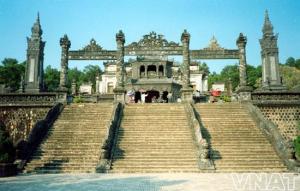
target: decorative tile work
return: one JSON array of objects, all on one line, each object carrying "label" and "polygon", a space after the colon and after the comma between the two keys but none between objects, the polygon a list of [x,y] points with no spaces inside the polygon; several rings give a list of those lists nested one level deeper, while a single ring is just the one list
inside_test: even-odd
[{"label": "decorative tile work", "polygon": [[30,132],[35,123],[39,120],[44,119],[47,113],[51,107],[0,107],[0,121],[3,121],[14,143],[21,139],[25,140],[27,139]]},{"label": "decorative tile work", "polygon": [[298,127],[297,127],[300,122],[300,106],[293,106],[289,105],[291,106],[259,106],[260,109],[263,114],[266,118],[274,123],[279,126],[278,127],[280,132],[283,136],[286,141],[290,141],[295,139],[296,136],[300,134]]}]

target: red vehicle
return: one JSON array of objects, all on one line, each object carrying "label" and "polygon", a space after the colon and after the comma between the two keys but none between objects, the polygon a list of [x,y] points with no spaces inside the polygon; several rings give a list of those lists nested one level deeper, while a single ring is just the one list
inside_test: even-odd
[{"label": "red vehicle", "polygon": [[221,91],[219,90],[213,90],[210,92],[212,96],[217,97],[219,97],[221,95]]}]

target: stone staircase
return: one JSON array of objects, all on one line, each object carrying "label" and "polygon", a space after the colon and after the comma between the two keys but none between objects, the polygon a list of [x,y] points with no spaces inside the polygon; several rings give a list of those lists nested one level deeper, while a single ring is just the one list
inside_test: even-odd
[{"label": "stone staircase", "polygon": [[50,130],[48,136],[40,146],[30,161],[25,168],[24,173],[74,173],[95,172],[97,164],[99,161],[101,145],[106,133],[106,126],[111,117],[113,106],[112,104],[88,104],[74,104],[66,106],[63,111]]},{"label": "stone staircase", "polygon": [[241,104],[235,103],[225,103],[223,104],[196,104],[195,107],[199,114],[204,128],[203,135],[208,138],[211,146],[211,156],[214,162],[217,172],[282,172],[287,170],[282,161],[280,160],[272,146],[262,132],[256,125],[247,111]]},{"label": "stone staircase", "polygon": [[133,104],[125,107],[121,124],[118,133],[118,138],[116,148],[114,154],[113,163],[111,172],[116,173],[140,173],[163,172],[198,172],[197,148],[194,142],[191,129],[189,128],[187,118],[183,104]]}]

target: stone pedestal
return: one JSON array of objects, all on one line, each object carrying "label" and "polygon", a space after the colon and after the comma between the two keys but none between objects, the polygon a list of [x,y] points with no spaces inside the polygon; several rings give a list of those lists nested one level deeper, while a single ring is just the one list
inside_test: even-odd
[{"label": "stone pedestal", "polygon": [[242,86],[238,88],[236,92],[238,95],[238,101],[251,101],[251,93],[253,90],[253,88],[249,86]]},{"label": "stone pedestal", "polygon": [[67,90],[68,92],[67,88],[63,87],[61,88],[60,88],[56,91],[57,93],[57,102],[59,102],[65,104],[67,103],[67,94],[68,96]]},{"label": "stone pedestal", "polygon": [[114,101],[117,102],[125,103],[125,99],[126,91],[124,88],[125,87],[117,87],[113,90],[114,94]]},{"label": "stone pedestal", "polygon": [[274,91],[278,92],[283,91],[287,91],[287,87],[285,85],[281,84],[278,84],[280,85],[274,85],[264,86],[256,91],[260,91],[258,92],[262,91],[264,92],[269,91]]},{"label": "stone pedestal", "polygon": [[191,88],[182,88],[180,91],[181,96],[181,100],[184,102],[192,102],[193,100],[193,89]]}]

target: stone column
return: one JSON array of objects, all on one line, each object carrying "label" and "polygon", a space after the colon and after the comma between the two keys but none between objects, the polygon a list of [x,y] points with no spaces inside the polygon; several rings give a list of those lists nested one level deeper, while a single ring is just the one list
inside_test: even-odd
[{"label": "stone column", "polygon": [[185,29],[184,32],[182,34],[181,39],[183,50],[183,79],[182,77],[183,86],[180,91],[181,93],[181,100],[190,102],[193,100],[192,97],[193,89],[191,88],[190,81],[190,51],[189,49],[190,35]]},{"label": "stone column", "polygon": [[59,89],[62,90],[66,91],[67,90],[66,86],[67,80],[68,60],[68,55],[69,49],[71,45],[71,43],[68,38],[66,34],[65,34],[63,38],[60,39],[60,45],[62,49],[61,54],[61,65],[60,80]]},{"label": "stone column", "polygon": [[245,46],[246,48],[247,39],[241,32],[238,38],[236,43],[238,47],[239,51],[239,72],[240,84],[239,82],[240,87],[243,87],[247,85],[246,65],[246,53]]},{"label": "stone column", "polygon": [[265,15],[265,19],[262,31],[263,33],[262,39],[259,40],[261,47],[262,69],[262,88],[255,91],[286,91],[287,87],[282,84],[282,80],[280,75],[279,66],[279,50],[277,45],[278,35],[275,35],[273,31],[273,26],[269,18],[268,12],[266,11]]},{"label": "stone column", "polygon": [[124,75],[125,74],[124,57],[124,51],[125,37],[124,33],[120,30],[116,35],[117,49],[116,58],[117,56],[116,65],[116,76],[117,82],[116,87],[114,90],[114,100],[120,102],[124,103],[125,101]]},{"label": "stone column", "polygon": [[72,93],[72,95],[76,95],[77,94],[76,87],[76,83],[75,79],[73,79],[71,87]]},{"label": "stone column", "polygon": [[99,76],[96,76],[96,94],[99,94],[101,92],[99,90],[100,80]]},{"label": "stone column", "polygon": [[190,87],[190,56],[189,47],[190,35],[185,29],[184,32],[182,34],[181,39],[183,50],[183,83],[183,87],[186,88]]},{"label": "stone column", "polygon": [[247,78],[246,69],[247,65],[246,60],[246,48],[247,38],[241,32],[236,42],[237,45],[239,50],[239,73],[240,81],[239,86],[237,90],[237,92],[239,96],[239,101],[247,101],[251,100],[251,93],[253,89],[249,86],[247,84]]}]

